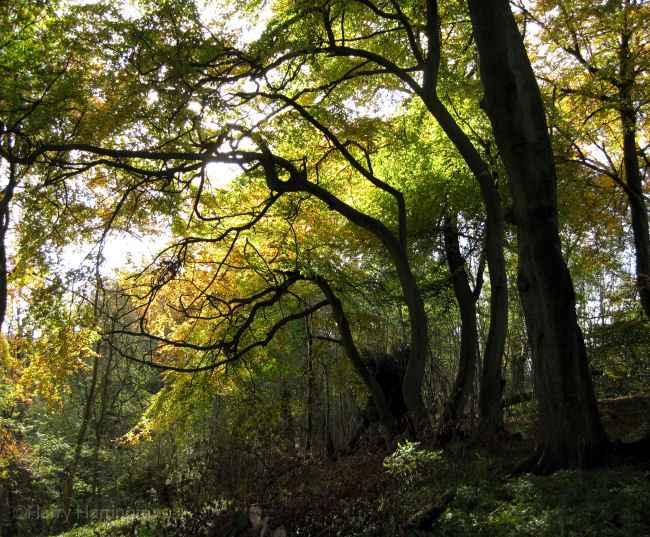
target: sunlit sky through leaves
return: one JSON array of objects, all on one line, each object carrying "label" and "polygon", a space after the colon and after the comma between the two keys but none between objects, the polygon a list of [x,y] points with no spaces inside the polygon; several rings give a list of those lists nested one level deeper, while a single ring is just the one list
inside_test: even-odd
[{"label": "sunlit sky through leaves", "polygon": [[[108,235],[103,246],[103,259],[101,271],[104,275],[109,276],[119,269],[131,269],[151,261],[156,254],[169,243],[171,236],[165,232],[155,235],[120,232],[113,232]],[[241,43],[247,43],[259,38],[271,14],[270,6],[271,2],[266,2],[256,17],[245,17],[229,14],[226,29],[241,34]],[[63,252],[63,271],[75,269],[84,264],[92,263],[96,257],[99,246],[83,242],[67,246]],[[220,189],[226,189],[234,179],[242,173],[241,168],[236,165],[212,162],[206,165],[206,173],[213,187]],[[200,12],[206,25],[223,18],[223,9],[229,3],[206,0],[197,2]],[[137,19],[142,13],[136,1],[122,0],[120,3],[123,15],[130,19]],[[67,0],[68,5],[87,5],[98,4],[101,0]],[[157,95],[150,95],[149,99],[156,99]]]}]

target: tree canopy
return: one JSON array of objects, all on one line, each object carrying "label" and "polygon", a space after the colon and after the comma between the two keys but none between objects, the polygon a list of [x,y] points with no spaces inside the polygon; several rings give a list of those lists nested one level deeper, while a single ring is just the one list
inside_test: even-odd
[{"label": "tree canopy", "polygon": [[[253,482],[273,465],[274,454],[333,457],[356,452],[362,442],[377,437],[383,449],[394,451],[398,437],[429,442],[440,449],[471,438],[493,448],[509,438],[510,402],[534,398],[539,427],[520,470],[544,473],[611,462],[618,451],[638,453],[648,440],[622,448],[602,422],[596,399],[647,391],[650,266],[648,222],[648,2],[628,0],[610,2],[471,0],[287,0],[87,2],[27,0],[0,7],[0,326],[3,331],[0,379],[0,470],[7,484],[0,486],[0,501],[14,513],[18,496],[61,508],[65,516],[39,532],[65,529],[83,498],[100,505],[116,493],[145,498],[150,484],[159,504],[222,471],[223,489],[212,481],[205,494],[232,492],[245,473]],[[19,534],[16,514],[0,521],[3,536]],[[121,469],[130,456],[142,463],[138,474]],[[120,255],[126,262],[116,270],[106,269]],[[103,486],[102,473],[116,484]]]}]

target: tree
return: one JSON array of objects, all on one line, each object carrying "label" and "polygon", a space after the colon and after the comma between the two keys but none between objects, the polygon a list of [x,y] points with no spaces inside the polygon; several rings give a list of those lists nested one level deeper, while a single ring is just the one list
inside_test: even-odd
[{"label": "tree", "polygon": [[458,224],[456,216],[447,216],[443,225],[444,246],[452,284],[459,307],[461,316],[460,353],[458,371],[451,394],[442,414],[438,428],[438,438],[440,442],[447,442],[453,437],[459,424],[459,420],[463,415],[469,398],[473,391],[473,387],[479,360],[479,342],[477,320],[476,301],[480,292],[480,283],[473,291],[470,285],[464,259],[461,253],[458,235]]},{"label": "tree", "polygon": [[[261,76],[268,69],[303,58],[330,56],[344,60],[343,75],[336,79],[328,79],[321,87],[302,88],[298,94],[319,92],[327,96],[332,89],[362,78],[383,82],[389,89],[394,87],[418,97],[454,145],[479,184],[486,213],[486,254],[491,285],[490,326],[487,338],[481,387],[481,427],[484,433],[493,434],[502,428],[501,395],[502,388],[501,365],[507,329],[507,286],[504,256],[504,219],[500,196],[493,172],[476,145],[460,126],[460,120],[454,117],[438,94],[439,79],[451,73],[446,64],[442,66],[441,18],[436,0],[427,0],[424,14],[417,3],[407,3],[403,6],[396,2],[390,2],[385,5],[367,0],[351,2],[326,2],[306,6],[298,2],[288,8],[285,22],[268,31],[265,51],[256,51],[260,56],[251,61],[259,66]],[[448,14],[451,20],[449,34],[453,36],[457,32],[454,7],[450,5]],[[308,42],[291,36],[289,32],[299,33],[308,24],[310,33]],[[386,43],[390,34],[394,45]],[[281,96],[281,100],[291,104],[291,100]],[[426,46],[421,37],[426,35]],[[372,32],[368,28],[380,28]]]},{"label": "tree", "polygon": [[[570,147],[568,159],[579,163],[594,176],[610,179],[625,195],[630,211],[635,257],[636,280],[640,303],[646,316],[650,317],[650,287],[647,280],[650,269],[650,237],[648,229],[648,213],[644,183],[647,167],[646,148],[640,147],[642,123],[649,102],[647,80],[649,69],[644,41],[646,28],[650,17],[650,9],[647,3],[634,0],[624,0],[596,6],[591,2],[547,2],[520,7],[526,17],[542,30],[541,38],[552,46],[553,53],[560,55],[551,67],[540,61],[540,75],[544,83],[551,87],[555,93],[556,120],[553,126]],[[584,119],[580,125],[568,115],[569,106],[571,110],[580,109]]]},{"label": "tree", "polygon": [[[40,167],[23,158],[35,148],[30,144],[39,140],[62,141],[78,138],[88,140],[104,140],[121,129],[136,107],[129,99],[119,102],[111,102],[107,87],[126,86],[123,80],[116,79],[114,71],[100,69],[100,65],[110,62],[110,46],[102,50],[96,48],[96,39],[102,39],[108,45],[117,14],[113,9],[100,5],[80,7],[69,6],[58,1],[27,0],[4,8],[0,16],[0,32],[4,38],[0,46],[0,69],[5,73],[0,87],[0,170],[3,180],[0,203],[0,328],[5,319],[7,311],[7,287],[9,272],[15,280],[35,268],[37,259],[45,257],[48,245],[57,248],[66,242],[66,227],[85,219],[86,201],[69,181],[76,175],[84,173],[88,168],[72,170],[53,158]],[[13,261],[7,254],[6,241],[9,236],[30,235],[26,240],[19,239]],[[90,225],[76,227],[78,235],[89,234]],[[97,33],[94,37],[87,32],[88,26],[96,23]],[[20,211],[20,222],[12,221],[12,214]],[[47,220],[53,221],[56,225],[46,226]]]},{"label": "tree", "polygon": [[[336,150],[355,172],[394,199],[399,216],[396,231],[391,230],[378,219],[358,210],[318,184],[315,178],[308,179],[307,173],[290,160],[271,152],[261,133],[228,132],[228,128],[217,134],[201,128],[195,134],[204,141],[198,144],[191,142],[189,135],[173,142],[177,145],[184,145],[186,150],[172,151],[167,149],[177,133],[159,133],[159,142],[166,149],[158,151],[139,151],[114,149],[91,144],[71,143],[41,143],[34,137],[30,141],[35,149],[12,157],[12,161],[25,166],[44,164],[55,154],[58,165],[73,171],[101,165],[111,166],[132,177],[122,200],[116,207],[116,214],[121,210],[127,197],[135,193],[142,184],[159,185],[164,189],[175,174],[190,174],[199,170],[203,173],[208,162],[221,162],[245,166],[264,172],[269,189],[273,192],[267,207],[271,206],[281,195],[302,192],[312,195],[376,237],[385,247],[396,268],[411,320],[411,350],[413,357],[409,362],[404,381],[404,394],[411,410],[419,422],[423,420],[424,410],[421,398],[421,382],[427,346],[426,316],[421,296],[409,264],[406,237],[404,204],[399,190],[383,181],[373,173],[369,153],[359,157],[326,126],[296,100],[266,91],[250,96],[239,93],[244,102],[238,108],[246,110],[251,99],[283,98],[283,106],[290,104],[307,123]],[[157,68],[170,68],[177,81],[193,78],[199,80],[182,99],[186,105],[193,97],[199,98],[202,91],[201,70],[188,73],[162,42],[159,49],[148,50],[149,42],[140,39],[140,34],[135,31],[132,37],[137,40],[132,45],[136,59],[131,66],[135,78],[144,74],[135,75],[145,61],[158,62]],[[234,151],[221,154],[220,143],[227,139],[234,142],[235,138],[252,140],[258,147],[258,151]],[[221,72],[211,72],[209,84],[227,88],[231,81],[226,68]],[[190,54],[213,53],[214,43],[206,43],[204,49],[196,45],[189,50]],[[165,6],[159,15],[168,23],[174,24],[173,16],[168,19],[170,6]],[[220,52],[225,62],[229,62],[236,51],[226,48]],[[249,62],[243,65],[247,69],[239,78],[247,76],[258,66]],[[77,158],[78,152],[84,152],[98,159],[92,162]],[[191,22],[196,13],[189,9],[178,13]],[[136,162],[153,162],[160,167],[155,170],[139,166]],[[237,107],[226,104],[228,113],[237,113]],[[289,173],[289,181],[280,179],[278,174]],[[184,38],[193,39],[196,35],[188,31]],[[179,102],[170,100],[169,107],[176,108]],[[196,205],[197,210],[202,191],[199,187]],[[175,161],[177,165],[169,169],[165,163]],[[135,91],[131,86],[123,90],[128,94]],[[145,181],[134,180],[135,176],[145,177]],[[227,238],[228,232],[221,236]]]},{"label": "tree", "polygon": [[582,333],[577,322],[573,284],[562,255],[558,229],[555,167],[541,95],[519,31],[508,2],[504,0],[470,0],[469,4],[485,93],[485,105],[504,164],[507,169],[517,234],[519,259],[518,287],[524,310],[535,370],[535,385],[539,402],[541,439],[539,450],[532,459],[532,467],[541,472],[549,472],[561,467],[588,466],[602,462],[606,454],[607,440],[600,421]]}]

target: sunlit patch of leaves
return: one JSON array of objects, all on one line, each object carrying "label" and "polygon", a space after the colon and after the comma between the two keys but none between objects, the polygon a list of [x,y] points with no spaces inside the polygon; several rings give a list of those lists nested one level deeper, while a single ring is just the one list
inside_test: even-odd
[{"label": "sunlit patch of leaves", "polygon": [[558,472],[550,477],[524,476],[501,482],[484,481],[458,487],[456,497],[451,506],[441,517],[434,529],[433,535],[450,536],[494,536],[577,537],[582,536],[619,537],[650,534],[650,486],[644,477],[623,472],[601,471],[582,472]]},{"label": "sunlit patch of leaves", "polygon": [[181,509],[148,511],[126,515],[117,519],[75,529],[60,535],[59,537],[178,537],[199,537],[213,535],[215,531],[219,529],[219,524],[223,524],[222,517],[229,505],[227,501],[214,500],[194,512]]},{"label": "sunlit patch of leaves", "polygon": [[424,449],[420,447],[420,443],[407,440],[399,443],[397,447],[392,454],[385,458],[383,465],[386,470],[390,475],[407,484],[413,483],[422,473],[423,468],[441,460],[443,452]]}]

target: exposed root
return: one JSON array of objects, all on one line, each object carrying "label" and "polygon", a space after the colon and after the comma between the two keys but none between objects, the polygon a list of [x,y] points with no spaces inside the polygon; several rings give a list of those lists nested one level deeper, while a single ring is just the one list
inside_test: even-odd
[{"label": "exposed root", "polygon": [[598,448],[593,448],[587,453],[585,453],[580,456],[568,457],[570,456],[560,457],[553,454],[547,449],[539,448],[529,457],[520,462],[509,476],[515,476],[527,473],[543,476],[549,475],[563,469],[576,468],[585,469],[594,468],[611,464],[611,460],[612,444],[606,441]]}]

